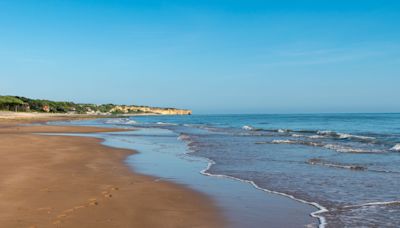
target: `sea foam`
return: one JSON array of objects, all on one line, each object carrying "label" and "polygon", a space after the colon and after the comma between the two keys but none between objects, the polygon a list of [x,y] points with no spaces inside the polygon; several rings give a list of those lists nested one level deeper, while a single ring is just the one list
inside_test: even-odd
[{"label": "sea foam", "polygon": [[375,140],[377,138],[367,136],[355,135],[344,133],[337,132],[333,131],[317,131],[317,135],[324,136],[328,136],[340,139],[355,139],[369,141]]},{"label": "sea foam", "polygon": [[107,124],[116,124],[129,125],[136,124],[137,122],[133,120],[129,119],[110,119],[104,122]]},{"label": "sea foam", "polygon": [[395,151],[400,151],[400,143],[398,144],[397,144],[390,149],[390,150]]},{"label": "sea foam", "polygon": [[174,123],[160,122],[155,123],[158,125],[168,125],[173,126],[178,125]]},{"label": "sea foam", "polygon": [[253,127],[246,125],[245,125],[241,128],[244,130],[250,130],[248,131],[255,129]]}]

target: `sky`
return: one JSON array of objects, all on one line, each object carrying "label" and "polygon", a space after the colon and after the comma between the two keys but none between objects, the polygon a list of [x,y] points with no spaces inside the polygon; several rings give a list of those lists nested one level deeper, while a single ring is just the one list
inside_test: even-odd
[{"label": "sky", "polygon": [[188,108],[199,114],[214,113],[298,113],[351,112],[400,112],[400,1],[376,0],[282,0],[278,1],[258,0],[147,0],[140,1],[103,0],[0,0],[0,94],[14,95],[89,103],[111,103],[148,105],[166,107]]}]

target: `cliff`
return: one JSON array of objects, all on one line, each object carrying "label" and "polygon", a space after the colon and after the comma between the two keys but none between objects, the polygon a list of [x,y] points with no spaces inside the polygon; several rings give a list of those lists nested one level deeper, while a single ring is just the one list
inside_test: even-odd
[{"label": "cliff", "polygon": [[115,113],[121,113],[125,114],[136,113],[146,113],[150,114],[169,115],[191,115],[193,111],[185,109],[167,108],[150,107],[144,106],[115,106],[114,108],[110,110],[110,112]]},{"label": "cliff", "polygon": [[24,97],[14,96],[0,96],[0,110],[26,112],[60,113],[81,114],[100,115],[123,114],[147,114],[170,115],[192,115],[192,110],[170,108],[165,108],[133,105],[97,104],[81,104],[72,102],[44,100],[38,99],[32,99]]}]

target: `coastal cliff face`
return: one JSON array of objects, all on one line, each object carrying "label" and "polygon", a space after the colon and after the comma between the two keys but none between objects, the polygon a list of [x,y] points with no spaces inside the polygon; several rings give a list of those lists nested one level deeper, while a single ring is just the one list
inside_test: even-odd
[{"label": "coastal cliff face", "polygon": [[98,115],[127,114],[146,114],[155,115],[153,114],[162,115],[191,115],[192,111],[187,109],[165,108],[144,106],[132,105],[101,104],[83,104],[71,102],[45,100],[37,99],[32,99],[24,97],[14,96],[0,96],[0,110],[19,112],[32,112],[55,113],[83,114]]},{"label": "coastal cliff face", "polygon": [[145,113],[150,114],[169,115],[191,115],[193,111],[185,109],[165,108],[148,107],[138,106],[116,106],[110,111],[113,112],[117,112],[126,114],[133,113]]}]

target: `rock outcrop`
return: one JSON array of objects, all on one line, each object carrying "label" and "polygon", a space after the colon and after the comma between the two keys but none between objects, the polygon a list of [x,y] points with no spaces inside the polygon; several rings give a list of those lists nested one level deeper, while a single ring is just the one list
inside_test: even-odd
[{"label": "rock outcrop", "polygon": [[167,108],[150,107],[144,106],[116,106],[110,111],[112,112],[125,113],[123,114],[138,113],[156,114],[163,115],[191,115],[193,111],[185,109]]}]

